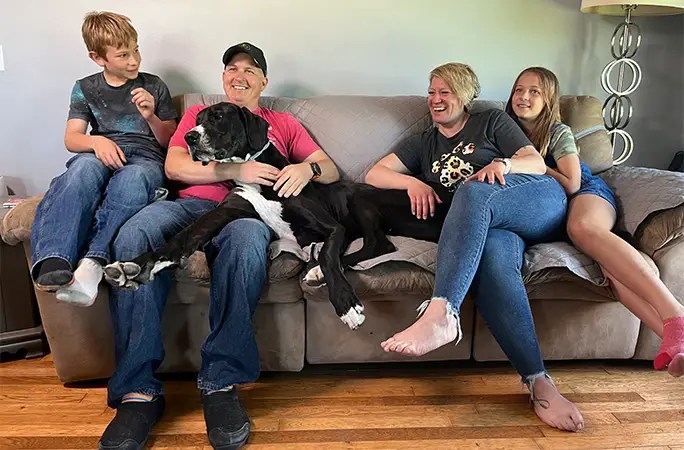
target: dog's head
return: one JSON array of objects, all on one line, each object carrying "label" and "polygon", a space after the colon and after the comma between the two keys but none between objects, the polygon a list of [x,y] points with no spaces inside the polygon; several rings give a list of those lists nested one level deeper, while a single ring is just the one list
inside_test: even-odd
[{"label": "dog's head", "polygon": [[223,102],[211,106],[200,111],[197,117],[196,126],[184,136],[193,160],[201,161],[204,166],[211,161],[224,162],[245,162],[262,149],[268,142],[267,134],[269,125],[265,120],[254,114],[246,108],[229,103]]}]

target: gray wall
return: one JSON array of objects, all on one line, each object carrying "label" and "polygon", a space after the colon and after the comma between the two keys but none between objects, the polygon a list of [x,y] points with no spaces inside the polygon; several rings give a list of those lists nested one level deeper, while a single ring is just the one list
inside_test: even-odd
[{"label": "gray wall", "polygon": [[[346,0],[341,3],[315,0],[253,0],[249,2],[206,0],[199,2],[153,0],[83,1],[0,0],[0,44],[4,47],[6,71],[0,73],[0,138],[0,174],[7,176],[9,185],[21,194],[36,194],[47,188],[50,179],[60,173],[69,155],[63,147],[63,133],[71,87],[75,80],[99,70],[88,58],[80,34],[81,19],[90,9],[113,10],[130,16],[139,33],[144,70],[163,76],[174,95],[189,92],[221,93],[221,53],[230,44],[248,39],[264,49],[268,60],[270,81],[266,95],[306,96],[322,94],[388,95],[425,94],[429,69],[446,61],[469,62],[480,76],[484,99],[505,99],[516,74],[529,65],[543,65],[557,72],[565,93],[605,96],[599,85],[599,74],[609,59],[609,40],[618,18],[581,14],[578,0],[480,0],[476,2],[456,2],[452,0]],[[629,128],[636,142],[636,151],[629,164],[665,168],[675,150],[683,148],[684,97],[683,22],[681,17],[640,18],[644,34],[643,47],[637,55],[644,71],[643,83],[634,96],[635,118]]]}]

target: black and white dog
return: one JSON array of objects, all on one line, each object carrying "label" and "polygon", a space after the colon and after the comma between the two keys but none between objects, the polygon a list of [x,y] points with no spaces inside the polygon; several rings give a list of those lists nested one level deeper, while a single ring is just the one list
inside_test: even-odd
[{"label": "black and white dog", "polygon": [[[437,208],[435,216],[422,221],[411,215],[409,198],[404,190],[381,190],[368,185],[345,182],[337,182],[331,184],[309,183],[297,197],[281,198],[271,187],[239,183],[216,209],[207,213],[171,239],[160,251],[144,253],[130,262],[115,262],[105,267],[105,279],[114,286],[136,289],[141,284],[149,283],[159,271],[185,265],[187,259],[195,250],[200,249],[231,221],[242,218],[254,218],[264,221],[279,238],[295,239],[302,248],[316,242],[324,242],[318,257],[319,270],[315,268],[307,274],[307,281],[324,279],[328,286],[329,298],[341,320],[354,330],[364,322],[363,306],[344,274],[344,268],[396,250],[385,234],[404,236],[437,242],[452,196],[441,184],[431,185],[443,201]],[[268,123],[248,110],[229,103],[218,103],[198,113],[196,127],[185,135],[192,158],[205,164],[211,161],[240,163],[253,159],[282,169],[290,163],[267,138]],[[343,256],[350,242],[363,236],[363,247],[356,252]]]}]

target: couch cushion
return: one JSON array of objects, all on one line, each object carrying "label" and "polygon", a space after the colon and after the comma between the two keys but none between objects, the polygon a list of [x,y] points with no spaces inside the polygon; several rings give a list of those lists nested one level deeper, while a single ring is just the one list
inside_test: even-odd
[{"label": "couch cushion", "polygon": [[471,297],[467,296],[461,308],[461,321],[463,338],[458,345],[447,345],[420,357],[411,357],[392,352],[384,352],[380,346],[380,342],[412,324],[416,318],[416,308],[422,303],[423,297],[398,293],[388,295],[363,297],[365,321],[361,327],[351,331],[335,314],[330,302],[306,301],[306,359],[312,364],[387,362],[393,361],[412,362],[434,360],[460,360],[469,359],[471,355],[474,315],[474,303]]},{"label": "couch cushion", "polygon": [[526,280],[525,286],[530,300],[572,301],[603,302],[615,302],[617,301],[611,289],[608,285],[600,286],[578,277],[566,268],[550,268],[535,273],[531,279]]},{"label": "couch cushion", "polygon": [[[369,168],[383,156],[398,149],[407,137],[419,133],[432,126],[426,100],[423,96],[319,96],[310,98],[297,99],[280,97],[261,97],[260,106],[276,110],[289,112],[303,124],[317,142],[333,159],[346,179],[361,181]],[[596,174],[612,167],[612,148],[603,124],[600,100],[589,96],[561,96],[561,119],[571,127],[581,148],[580,157]],[[198,104],[210,105],[226,100],[224,95],[187,94],[173,98],[181,114],[190,106]],[[476,100],[471,109],[475,112],[490,109],[504,109],[505,101]]]},{"label": "couch cushion", "polygon": [[[556,268],[563,268],[568,270],[576,276],[598,286],[607,286],[607,281],[597,263],[567,242],[555,242],[539,244],[529,247],[525,253],[525,260],[522,273],[526,284],[532,280],[544,280],[549,269]],[[434,273],[437,254],[437,244],[430,242],[403,237],[389,236],[397,251],[364,261],[351,268],[362,271],[382,266],[389,262],[394,263],[410,263],[430,273]],[[282,240],[275,243],[278,250],[284,253],[289,252],[306,261],[310,260],[309,247],[306,250],[299,248],[294,241],[286,242]],[[382,286],[385,281],[375,280],[372,276],[369,280],[369,288],[373,290]],[[361,247],[362,239],[357,239],[351,243],[347,252],[352,252]],[[649,263],[657,274],[657,269],[651,258],[646,255],[641,254]],[[315,246],[320,249],[320,243]],[[408,280],[412,279],[410,274]]]},{"label": "couch cushion", "polygon": [[[413,264],[400,261],[391,261],[363,271],[348,270],[345,275],[359,297],[366,298],[392,294],[401,295],[416,295],[426,299],[430,297],[434,284],[434,274]],[[302,281],[301,287],[307,299],[328,302],[328,286],[311,286]]]},{"label": "couch cushion", "polygon": [[560,103],[561,120],[572,128],[579,147],[581,160],[589,166],[593,173],[600,173],[612,167],[613,159],[613,152],[609,137],[604,127],[602,115],[602,105],[597,98],[589,96],[566,96],[561,96]]},{"label": "couch cushion", "polygon": [[[209,292],[210,288],[208,280],[200,280],[186,277],[182,272],[178,271],[175,275],[176,283],[172,284],[171,290],[169,298],[169,303],[185,304],[208,303],[210,298]],[[260,297],[260,303],[268,304],[285,303],[291,303],[299,301],[302,297],[302,292],[300,287],[298,278],[291,278],[287,280],[265,284]]]},{"label": "couch cushion", "polygon": [[641,223],[650,215],[655,212],[668,210],[684,204],[684,174],[670,171],[639,167],[618,166],[601,174],[601,178],[607,183],[615,194],[620,212],[616,225],[617,229],[625,231],[634,236]]},{"label": "couch cushion", "polygon": [[652,255],[672,241],[684,236],[684,204],[674,208],[660,212],[660,211],[652,213],[640,224],[635,234],[636,239],[639,243],[638,247],[642,249],[646,254]]},{"label": "couch cushion", "polygon": [[[263,97],[259,100],[261,106],[291,113],[307,129],[314,139],[336,163],[343,177],[350,180],[361,181],[366,172],[373,164],[387,153],[396,150],[401,142],[410,136],[421,132],[430,125],[430,120],[425,97],[412,96],[373,97],[367,96],[320,96],[307,99],[295,99]],[[223,95],[186,94],[175,102],[181,111],[195,104],[212,104],[226,99]]]},{"label": "couch cushion", "polygon": [[[299,274],[304,266],[304,261],[289,253],[281,253],[273,259],[269,259],[268,278],[268,283],[274,283],[292,278]],[[175,275],[176,279],[193,280],[200,284],[208,284],[210,275],[205,253],[201,251],[197,251],[188,259],[188,263],[185,268],[177,270]]]},{"label": "couch cushion", "polygon": [[[263,300],[256,310],[253,319],[255,336],[259,351],[260,367],[261,371],[298,371],[303,368],[305,352],[305,313],[303,300],[284,304],[264,304]],[[203,294],[205,300],[190,304],[175,302],[175,294],[172,290],[162,321],[165,357],[159,369],[160,372],[197,372],[201,367],[202,346],[209,332],[208,307],[208,291]]]},{"label": "couch cushion", "polygon": [[[618,302],[589,302],[536,300],[530,302],[537,337],[544,360],[591,359],[624,359],[633,357],[639,332],[639,319],[626,308]],[[474,334],[473,355],[476,361],[503,361],[507,359],[480,316],[478,314]]]}]

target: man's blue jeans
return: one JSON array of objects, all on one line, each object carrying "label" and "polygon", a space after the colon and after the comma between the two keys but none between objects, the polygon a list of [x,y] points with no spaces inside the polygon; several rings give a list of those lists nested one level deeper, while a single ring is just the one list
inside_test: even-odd
[{"label": "man's blue jeans", "polygon": [[469,288],[473,285],[477,308],[501,347],[524,380],[545,372],[521,272],[526,245],[559,239],[563,235],[568,198],[559,183],[547,175],[511,174],[505,176],[506,185],[470,181],[460,186],[455,194],[439,240],[433,296],[447,299],[453,311],[458,311]]},{"label": "man's blue jeans", "polygon": [[110,262],[110,246],[115,235],[123,223],[153,200],[155,189],[163,185],[164,170],[162,157],[148,152],[141,152],[131,147],[122,147],[128,163],[123,167],[113,171],[100,162],[93,153],[81,153],[74,156],[67,162],[67,170],[52,181],[48,190],[38,207],[34,221],[31,238],[32,250],[32,274],[35,280],[37,266],[45,259],[55,257],[67,261],[73,269],[81,257],[95,257]]},{"label": "man's blue jeans", "polygon": [[[197,383],[200,390],[217,390],[233,384],[253,382],[258,378],[260,370],[258,353],[252,322],[252,318],[266,279],[267,251],[272,237],[271,231],[263,222],[252,219],[240,219],[229,224],[204,247],[211,271],[211,294],[209,315],[210,333],[202,347],[202,363]],[[161,325],[163,312],[171,282],[171,272],[162,272],[148,285],[143,285],[136,291],[111,288],[110,303],[115,335],[116,369],[109,382],[108,399],[110,406],[115,407],[125,393],[134,392],[155,395],[162,394],[162,385],[153,375],[164,357]],[[173,201],[161,201],[150,204],[124,224],[113,244],[113,257],[117,260],[131,260],[143,252],[160,249],[168,239],[190,224],[201,215],[217,206],[214,202],[192,198]]]}]

